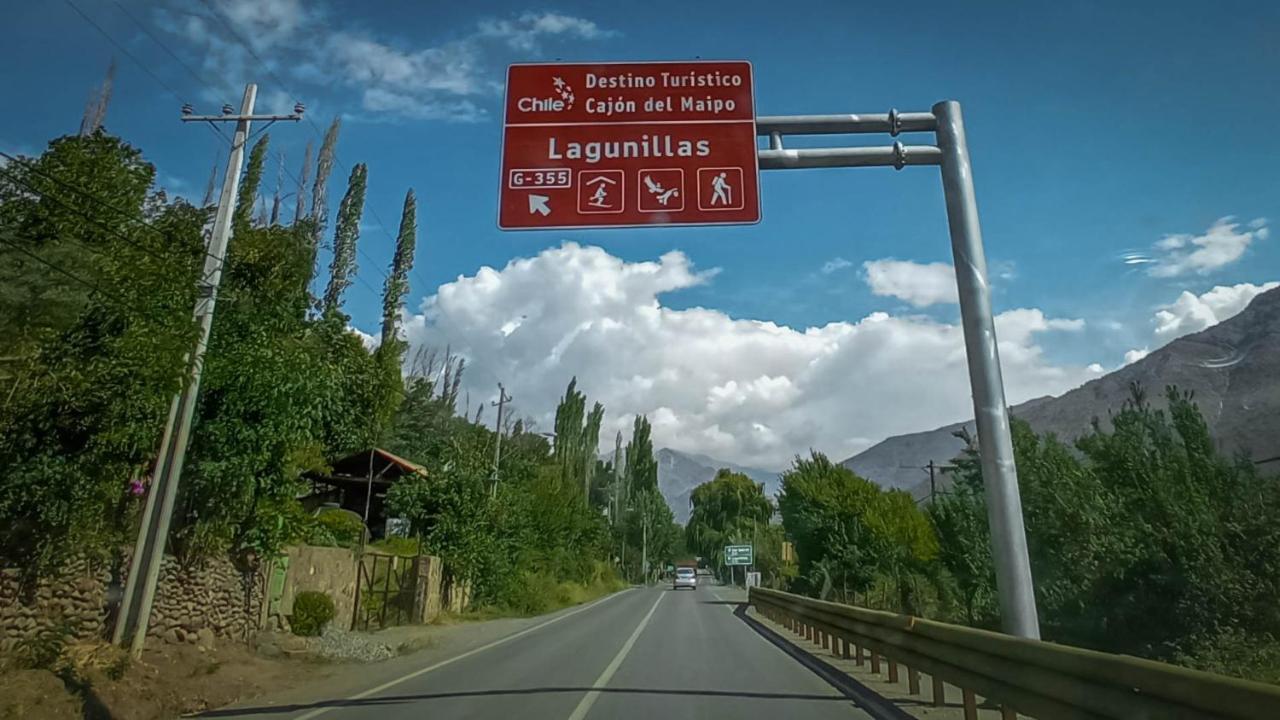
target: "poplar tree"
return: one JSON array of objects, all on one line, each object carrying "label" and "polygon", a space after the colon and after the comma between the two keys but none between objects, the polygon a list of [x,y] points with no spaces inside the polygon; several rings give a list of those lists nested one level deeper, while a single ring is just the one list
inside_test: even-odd
[{"label": "poplar tree", "polygon": [[250,226],[259,188],[261,181],[266,154],[269,143],[269,136],[264,135],[252,148],[244,178],[240,184],[236,207],[232,221],[233,233],[242,231]]},{"label": "poplar tree", "polygon": [[327,194],[327,184],[336,158],[336,145],[340,129],[340,118],[335,117],[324,136],[319,153],[316,175],[312,190],[312,203],[310,216],[315,222],[312,238],[314,247],[319,247],[327,222],[328,215]]},{"label": "poplar tree", "polygon": [[[380,347],[390,349],[397,340],[400,310],[409,289],[408,274],[413,266],[417,232],[416,215],[416,201],[414,193],[411,188],[406,194],[391,270],[384,286],[382,327]],[[396,351],[397,365],[400,353]]]},{"label": "poplar tree", "polygon": [[334,248],[330,268],[330,278],[323,297],[323,310],[325,317],[337,317],[340,313],[343,294],[351,284],[356,272],[355,256],[359,233],[359,228],[364,206],[367,176],[367,168],[362,162],[352,168],[347,191],[340,204],[334,238]]},{"label": "poplar tree", "polygon": [[295,203],[294,222],[295,224],[304,218],[306,209],[306,197],[305,190],[310,174],[310,168],[313,161],[314,151],[314,146],[313,142],[309,141],[306,146],[302,167],[295,193]]}]

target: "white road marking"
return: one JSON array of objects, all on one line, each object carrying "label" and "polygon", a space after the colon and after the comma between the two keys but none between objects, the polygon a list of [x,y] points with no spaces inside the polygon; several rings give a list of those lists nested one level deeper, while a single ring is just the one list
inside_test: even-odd
[{"label": "white road marking", "polygon": [[[407,681],[508,642],[553,624],[594,607],[626,592],[625,590],[605,597],[559,616],[455,656],[417,670],[368,690],[344,698],[337,702],[364,699]],[[333,710],[334,706],[318,708],[293,719],[295,720],[310,720]]]},{"label": "white road marking", "polygon": [[[732,601],[726,601],[719,593],[712,590],[711,593],[716,600],[722,603],[730,602]],[[727,604],[723,605],[731,614],[735,612],[736,609],[736,605],[731,605]]]},{"label": "white road marking", "polygon": [[583,720],[600,695],[599,688],[605,688],[632,648],[666,594],[664,591],[658,598],[617,654],[593,684],[594,689],[586,694],[571,714],[567,720]]}]

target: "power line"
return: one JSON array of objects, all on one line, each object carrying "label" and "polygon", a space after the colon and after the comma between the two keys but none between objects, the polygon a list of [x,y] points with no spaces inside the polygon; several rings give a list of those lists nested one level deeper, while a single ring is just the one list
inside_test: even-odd
[{"label": "power line", "polygon": [[8,237],[0,237],[0,243],[5,245],[54,270],[75,282],[88,288],[127,307],[131,304],[118,296],[104,290],[93,283],[80,277],[56,264],[45,259],[14,242]]},{"label": "power line", "polygon": [[[288,90],[286,85],[264,60],[260,57],[250,44],[238,33],[209,0],[201,0],[201,2],[215,19],[221,24],[234,39],[246,49],[249,53],[263,68],[277,85],[288,94],[293,95]],[[298,98],[294,97],[295,103]]]},{"label": "power line", "polygon": [[[286,94],[290,96],[297,102],[299,98],[263,59],[246,39],[236,31],[226,19],[212,4],[209,0],[201,0],[202,4],[227,31],[269,75]],[[370,204],[365,204],[375,223],[393,246],[396,242],[374,206]],[[323,140],[324,133],[309,115],[303,117],[318,139]],[[381,264],[357,245],[358,253],[377,268],[381,268]],[[343,172],[350,172],[335,151],[333,160]],[[426,287],[427,283],[411,269],[410,273]],[[377,269],[383,280],[388,278],[390,274]]]},{"label": "power line", "polygon": [[71,0],[63,1],[86,22],[93,27],[116,48],[171,94],[180,102],[187,102],[184,98],[166,82],[153,72],[149,66],[138,59],[129,50],[89,16]]},{"label": "power line", "polygon": [[[98,196],[61,179],[37,169],[29,162],[0,150],[0,156],[23,166],[36,175],[67,189],[103,207],[111,210],[128,221],[135,222],[150,230],[161,238],[167,239],[169,234]],[[0,169],[1,173],[23,186],[29,191],[34,193],[80,215],[109,233],[150,255],[155,259],[167,262],[170,258],[164,258],[148,248],[137,244],[134,240],[125,236],[81,209],[77,208],[48,192],[40,190],[4,169]],[[218,259],[206,250],[202,250],[202,254]]]},{"label": "power line", "polygon": [[145,34],[162,49],[189,74],[200,84],[210,89],[213,84],[190,66],[140,20],[136,17],[121,3],[117,0],[110,1],[125,15]]}]

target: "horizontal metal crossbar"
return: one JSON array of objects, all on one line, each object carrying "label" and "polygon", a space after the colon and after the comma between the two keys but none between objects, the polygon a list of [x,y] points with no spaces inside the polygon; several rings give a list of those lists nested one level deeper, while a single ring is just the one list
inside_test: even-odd
[{"label": "horizontal metal crossbar", "polygon": [[903,132],[931,132],[937,130],[937,119],[932,112],[916,112],[900,113],[894,112],[879,114],[842,114],[820,115],[762,116],[756,118],[757,135],[766,136],[776,132],[785,135],[887,133],[894,135]]},{"label": "horizontal metal crossbar", "polygon": [[269,121],[301,121],[301,115],[229,115],[185,115],[179,118],[184,122],[206,121],[211,122],[229,122],[250,121],[254,122]]},{"label": "horizontal metal crossbar", "polygon": [[942,157],[941,150],[933,146],[906,146],[896,144],[887,147],[808,148],[800,149],[766,149],[758,151],[759,169],[789,169],[886,166],[899,168],[910,165],[939,165]]}]

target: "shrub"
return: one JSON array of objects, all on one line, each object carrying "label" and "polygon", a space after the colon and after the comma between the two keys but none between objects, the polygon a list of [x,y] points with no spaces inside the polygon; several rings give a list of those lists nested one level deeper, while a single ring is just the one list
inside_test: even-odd
[{"label": "shrub", "polygon": [[298,593],[294,600],[293,612],[290,623],[293,633],[302,636],[317,636],[321,634],[325,625],[335,617],[335,607],[331,598],[325,593],[313,591],[305,591]]},{"label": "shrub", "polygon": [[61,620],[52,626],[41,626],[28,636],[23,638],[17,642],[14,655],[20,667],[36,669],[54,670],[62,657],[71,636],[71,625]]},{"label": "shrub", "polygon": [[316,524],[330,535],[338,546],[352,548],[360,546],[366,532],[366,527],[359,517],[347,512],[339,511],[323,512],[316,517]]}]

